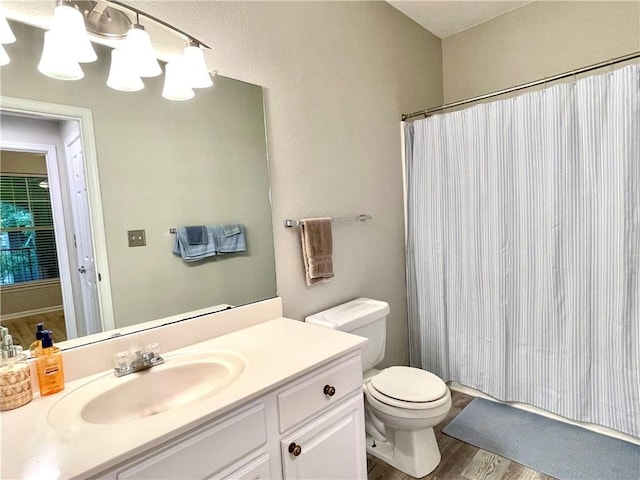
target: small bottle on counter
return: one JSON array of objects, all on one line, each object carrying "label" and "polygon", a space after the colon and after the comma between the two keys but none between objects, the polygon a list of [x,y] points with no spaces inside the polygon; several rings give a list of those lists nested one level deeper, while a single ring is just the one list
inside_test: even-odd
[{"label": "small bottle on counter", "polygon": [[17,408],[30,402],[33,396],[31,385],[30,367],[27,360],[27,356],[23,351],[22,347],[18,345],[13,345],[13,340],[6,327],[0,327],[0,350],[1,354],[0,363],[0,412]]},{"label": "small bottle on counter", "polygon": [[58,347],[54,346],[51,336],[51,331],[47,330],[43,330],[42,335],[42,344],[40,352],[36,358],[36,368],[39,388],[41,396],[53,394],[58,392],[64,389],[64,374],[62,353]]},{"label": "small bottle on counter", "polygon": [[35,338],[36,338],[34,342],[32,342],[29,348],[30,354],[33,359],[38,356],[41,350],[42,346],[42,339],[43,335],[44,327],[43,323],[38,323],[36,326]]}]

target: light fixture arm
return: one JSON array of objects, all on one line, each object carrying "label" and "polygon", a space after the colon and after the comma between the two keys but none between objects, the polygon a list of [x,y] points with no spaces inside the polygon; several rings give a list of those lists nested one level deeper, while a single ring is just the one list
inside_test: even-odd
[{"label": "light fixture arm", "polygon": [[200,46],[208,49],[212,49],[210,47],[198,39],[192,36],[172,25],[156,17],[134,7],[128,5],[120,1],[116,0],[105,0],[109,3],[128,10],[134,12],[138,17],[141,15],[173,31],[185,37],[189,41],[198,42],[196,43]]}]

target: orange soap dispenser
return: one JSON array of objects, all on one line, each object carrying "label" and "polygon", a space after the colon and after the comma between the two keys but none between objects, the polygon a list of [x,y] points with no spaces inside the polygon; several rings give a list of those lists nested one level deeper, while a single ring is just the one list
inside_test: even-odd
[{"label": "orange soap dispenser", "polygon": [[34,358],[38,356],[41,350],[42,346],[42,339],[44,328],[44,323],[38,323],[36,327],[35,338],[36,338],[34,342],[32,342],[29,348],[31,356]]},{"label": "orange soap dispenser", "polygon": [[50,330],[43,330],[42,335],[42,344],[40,352],[36,359],[36,368],[39,388],[41,396],[53,394],[58,392],[64,389],[64,375],[62,354],[59,348],[53,345]]}]

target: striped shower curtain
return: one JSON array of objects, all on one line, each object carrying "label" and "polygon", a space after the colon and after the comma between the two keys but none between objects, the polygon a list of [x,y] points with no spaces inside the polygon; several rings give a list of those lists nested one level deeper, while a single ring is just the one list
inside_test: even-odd
[{"label": "striped shower curtain", "polygon": [[416,121],[405,126],[408,197],[408,254],[407,265],[411,364],[506,401],[524,402],[572,419],[599,424],[640,438],[640,135],[640,67],[634,64],[620,70],[504,100]]}]

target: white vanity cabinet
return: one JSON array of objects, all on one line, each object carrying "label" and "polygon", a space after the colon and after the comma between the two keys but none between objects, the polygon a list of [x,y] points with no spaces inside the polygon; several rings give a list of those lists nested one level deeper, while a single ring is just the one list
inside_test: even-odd
[{"label": "white vanity cabinet", "polygon": [[349,479],[366,478],[366,452],[362,447],[365,443],[362,385],[362,372],[360,354],[333,364],[305,377],[290,387],[284,389],[277,395],[280,431],[282,435],[280,445],[283,479]]},{"label": "white vanity cabinet", "polygon": [[349,354],[291,379],[283,385],[219,417],[176,437],[93,478],[104,480],[145,479],[240,479],[255,480],[273,478],[298,479],[366,479],[366,461],[361,360],[358,352]]}]

